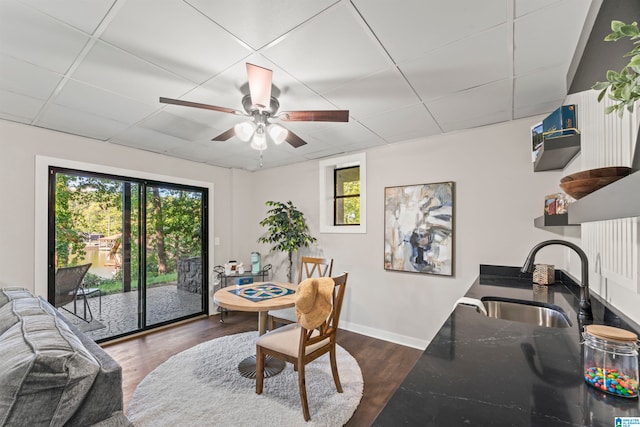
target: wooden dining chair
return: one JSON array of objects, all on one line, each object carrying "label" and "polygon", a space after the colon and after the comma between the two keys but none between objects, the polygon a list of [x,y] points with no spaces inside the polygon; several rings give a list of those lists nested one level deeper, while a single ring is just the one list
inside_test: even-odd
[{"label": "wooden dining chair", "polygon": [[335,286],[333,292],[331,311],[323,323],[318,327],[311,330],[305,328],[298,323],[290,324],[271,331],[259,337],[256,343],[256,393],[261,395],[263,390],[265,357],[268,355],[274,358],[292,363],[297,371],[299,391],[304,418],[307,421],[311,420],[306,391],[305,366],[309,363],[326,353],[330,353],[330,362],[333,378],[336,388],[339,393],[343,392],[339,377],[336,359],[336,336],[347,280],[348,273],[344,271],[342,275],[332,278]]},{"label": "wooden dining chair", "polygon": [[[333,259],[331,258],[308,257],[302,256],[301,260],[296,283],[298,284],[305,279],[315,277],[328,277],[332,275]],[[269,330],[275,329],[277,324],[288,324],[296,322],[295,310],[292,308],[269,311],[267,321]]]}]

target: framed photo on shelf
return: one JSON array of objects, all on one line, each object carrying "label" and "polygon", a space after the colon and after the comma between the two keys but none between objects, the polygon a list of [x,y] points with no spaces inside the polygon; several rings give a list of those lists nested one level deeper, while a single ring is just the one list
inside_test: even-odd
[{"label": "framed photo on shelf", "polygon": [[453,276],[454,252],[454,181],[437,183],[389,187],[385,188],[384,202],[385,206],[384,241],[384,268],[388,270],[448,276]]}]

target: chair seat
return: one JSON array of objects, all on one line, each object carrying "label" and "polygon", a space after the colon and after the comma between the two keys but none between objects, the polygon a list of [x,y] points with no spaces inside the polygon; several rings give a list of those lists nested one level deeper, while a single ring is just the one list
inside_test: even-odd
[{"label": "chair seat", "polygon": [[100,292],[100,289],[98,288],[86,288],[82,287],[78,289],[78,294],[82,294],[86,296],[89,296],[95,293]]},{"label": "chair seat", "polygon": [[[281,353],[285,354],[294,358],[298,356],[299,349],[301,328],[299,324],[293,323],[274,330],[259,337],[256,344],[262,347],[271,349]],[[328,338],[306,348],[306,354],[311,353],[319,348],[328,344],[330,338]],[[318,330],[313,330],[312,337],[318,335]]]}]

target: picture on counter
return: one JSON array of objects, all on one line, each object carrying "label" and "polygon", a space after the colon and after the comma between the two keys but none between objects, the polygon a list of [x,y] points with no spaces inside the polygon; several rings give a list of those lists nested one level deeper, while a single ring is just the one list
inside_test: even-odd
[{"label": "picture on counter", "polygon": [[384,266],[386,270],[400,271],[449,276],[453,276],[454,208],[454,182],[443,182],[439,183],[389,187],[385,188]]}]

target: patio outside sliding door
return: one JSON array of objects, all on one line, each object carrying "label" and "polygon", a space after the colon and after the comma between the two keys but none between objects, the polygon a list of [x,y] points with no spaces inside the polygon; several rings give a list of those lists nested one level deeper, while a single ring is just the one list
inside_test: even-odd
[{"label": "patio outside sliding door", "polygon": [[49,176],[49,301],[54,302],[57,290],[55,275],[59,268],[91,263],[91,267],[84,278],[84,288],[91,293],[85,299],[81,297],[59,309],[64,315],[96,341],[100,342],[206,313],[207,287],[206,276],[207,266],[206,217],[207,190],[202,188],[51,167]]}]

